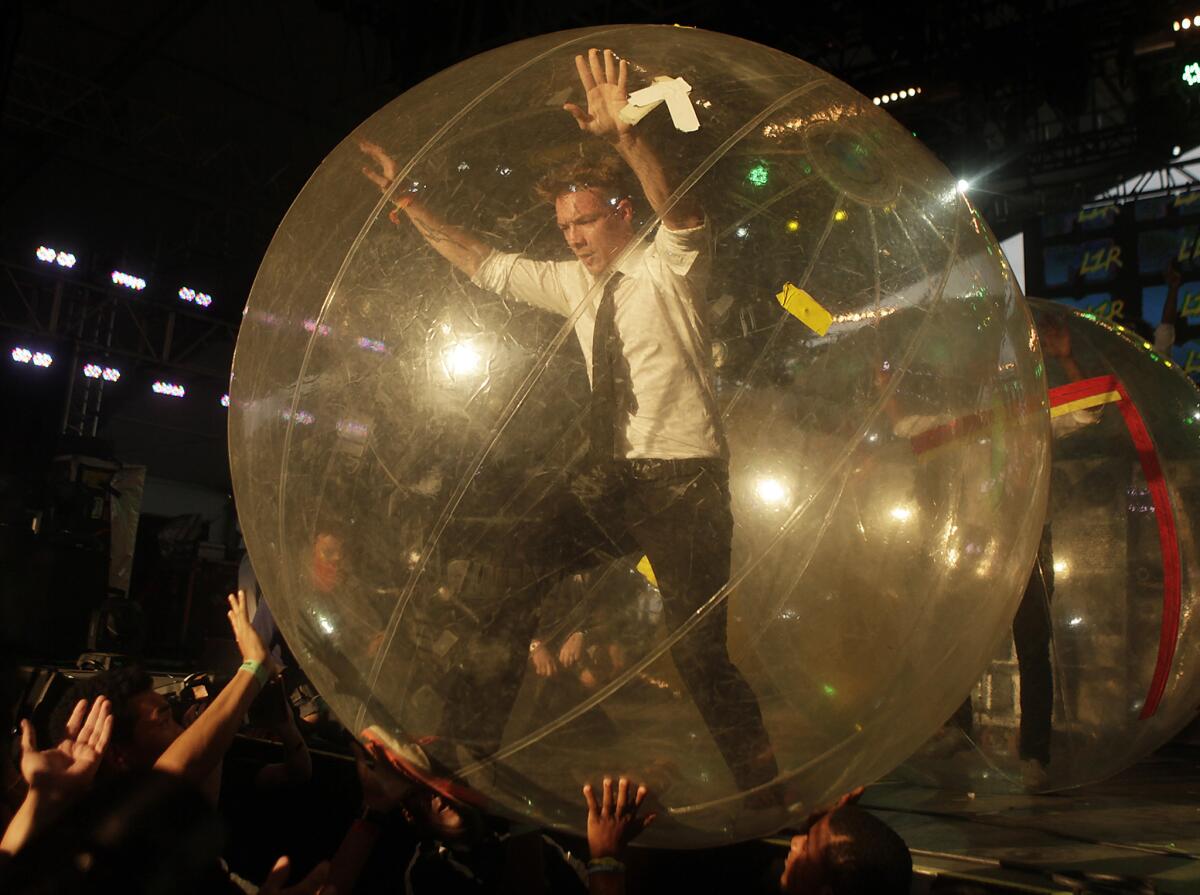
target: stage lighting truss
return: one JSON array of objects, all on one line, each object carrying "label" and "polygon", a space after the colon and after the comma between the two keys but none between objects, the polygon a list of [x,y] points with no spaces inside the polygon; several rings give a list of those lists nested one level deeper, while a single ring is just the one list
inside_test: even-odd
[{"label": "stage lighting truss", "polygon": [[1186,31],[1195,28],[1200,30],[1200,14],[1184,18],[1173,21],[1173,30],[1177,32],[1182,31]]}]

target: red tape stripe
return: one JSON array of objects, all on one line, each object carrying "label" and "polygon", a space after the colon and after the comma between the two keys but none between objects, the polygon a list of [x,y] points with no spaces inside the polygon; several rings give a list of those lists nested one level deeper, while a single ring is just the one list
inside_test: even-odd
[{"label": "red tape stripe", "polygon": [[1158,528],[1163,568],[1163,610],[1158,654],[1154,675],[1138,719],[1145,720],[1154,715],[1165,691],[1176,648],[1180,620],[1181,600],[1181,564],[1178,548],[1176,525],[1167,487],[1155,447],[1141,415],[1122,384],[1118,382],[1117,387],[1122,399],[1117,405],[1121,412],[1136,450],[1152,497]]},{"label": "red tape stripe", "polygon": [[1097,395],[1119,390],[1120,384],[1115,376],[1101,376],[1069,383],[1049,390],[1049,400],[1051,408]]},{"label": "red tape stripe", "polygon": [[1117,377],[1109,375],[1074,382],[1049,390],[1051,408],[1115,390],[1121,397],[1117,404],[1137,453],[1153,502],[1158,529],[1163,570],[1163,610],[1158,653],[1153,677],[1139,716],[1140,720],[1148,719],[1156,713],[1164,694],[1176,650],[1180,620],[1182,575],[1174,514],[1158,455],[1140,412]]}]

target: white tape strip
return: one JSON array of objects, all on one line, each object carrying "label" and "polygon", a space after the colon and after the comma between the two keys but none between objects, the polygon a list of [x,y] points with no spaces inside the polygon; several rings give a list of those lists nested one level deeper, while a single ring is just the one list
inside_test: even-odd
[{"label": "white tape strip", "polygon": [[676,129],[685,132],[693,132],[699,129],[699,122],[689,97],[691,86],[682,78],[659,78],[650,86],[630,94],[628,105],[621,111],[620,116],[626,123],[635,124],[661,103],[666,103]]}]

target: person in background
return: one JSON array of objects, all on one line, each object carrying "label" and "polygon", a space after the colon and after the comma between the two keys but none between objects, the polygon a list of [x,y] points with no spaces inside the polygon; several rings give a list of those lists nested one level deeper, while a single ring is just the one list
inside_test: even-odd
[{"label": "person in background", "polygon": [[[238,672],[186,730],[175,718],[169,701],[154,689],[151,676],[136,666],[104,672],[76,683],[63,698],[68,706],[76,699],[103,696],[110,705],[114,720],[110,745],[105,757],[104,773],[124,773],[154,769],[184,777],[205,791],[215,805],[218,796],[222,760],[249,708],[274,669],[271,658],[250,623],[244,593],[229,596],[229,620],[243,660]],[[51,717],[51,730],[60,723],[58,710]]]},{"label": "person in background", "polygon": [[1164,303],[1160,323],[1155,327],[1153,343],[1155,352],[1169,358],[1173,347],[1177,340],[1176,326],[1179,312],[1178,301],[1178,294],[1182,279],[1173,257],[1168,263],[1166,271],[1167,294]]}]

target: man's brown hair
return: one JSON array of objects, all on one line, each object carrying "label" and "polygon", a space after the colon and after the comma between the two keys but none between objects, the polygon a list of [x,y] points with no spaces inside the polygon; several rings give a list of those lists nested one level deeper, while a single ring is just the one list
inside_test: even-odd
[{"label": "man's brown hair", "polygon": [[582,155],[556,166],[546,173],[536,184],[535,191],[540,200],[553,204],[559,196],[566,193],[594,189],[600,192],[603,199],[614,203],[633,196],[628,169],[616,155]]}]

